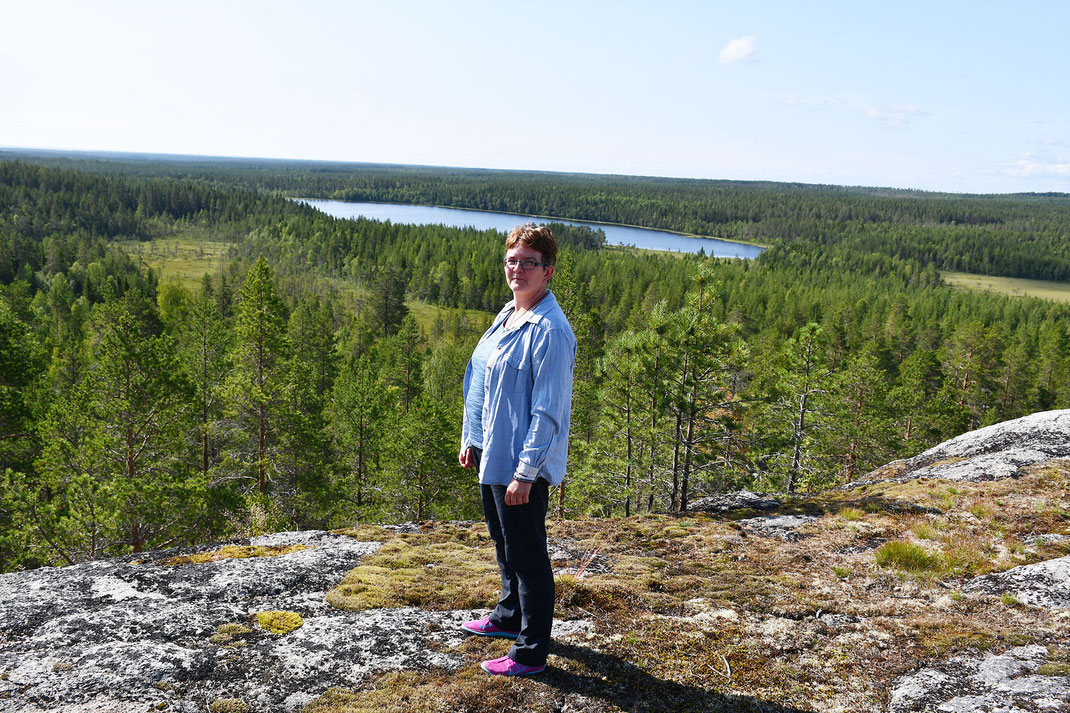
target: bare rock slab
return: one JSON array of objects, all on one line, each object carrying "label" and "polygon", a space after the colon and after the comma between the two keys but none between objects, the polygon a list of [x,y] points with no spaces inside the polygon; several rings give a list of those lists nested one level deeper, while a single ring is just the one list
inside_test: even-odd
[{"label": "bare rock slab", "polygon": [[1003,572],[986,575],[975,578],[964,587],[965,591],[995,594],[1012,594],[1020,603],[1041,607],[1056,609],[1070,609],[1070,556],[1012,568]]},{"label": "bare rock slab", "polygon": [[1034,645],[1014,648],[998,655],[992,654],[982,657],[959,656],[936,666],[925,668],[896,680],[893,688],[889,708],[890,713],[1024,713],[1028,711],[1070,711],[1070,677],[1054,671],[1050,675],[1045,667],[1050,664],[1050,652],[1047,647]]},{"label": "bare rock slab", "polygon": [[965,433],[908,459],[896,461],[876,470],[866,478],[851,485],[862,485],[886,481],[900,482],[923,478],[935,478],[960,481],[982,482],[1018,476],[1022,468],[1055,459],[1070,457],[1070,409],[1041,412]]},{"label": "bare rock slab", "polygon": [[[325,602],[324,593],[380,544],[322,532],[278,533],[246,542],[251,545],[307,547],[281,556],[222,560],[195,564],[163,565],[162,561],[182,551],[170,550],[58,568],[0,575],[0,711],[139,711],[165,703],[174,711],[203,711],[214,699],[240,699],[256,711],[297,711],[331,686],[356,686],[371,673],[406,668],[459,666],[460,658],[448,651],[464,638],[458,627],[472,612],[433,612],[414,609],[385,609],[356,612],[338,611]],[[269,610],[291,611],[301,615],[304,625],[286,634],[269,633],[255,624],[256,613]],[[229,637],[217,636],[222,625],[231,625],[242,633]]]}]

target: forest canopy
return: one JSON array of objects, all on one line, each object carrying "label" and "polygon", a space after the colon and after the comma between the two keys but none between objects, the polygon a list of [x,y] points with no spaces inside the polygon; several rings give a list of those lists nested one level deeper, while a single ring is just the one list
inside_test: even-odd
[{"label": "forest canopy", "polygon": [[[815,490],[840,484],[894,458],[908,456],[967,429],[1070,403],[1070,305],[955,290],[940,283],[943,268],[1066,279],[1066,196],[958,196],[815,186],[310,163],[35,156],[0,161],[0,554],[0,570],[55,564],[286,528],[333,527],[359,522],[478,517],[478,496],[468,472],[459,469],[461,375],[475,340],[510,295],[500,272],[503,237],[499,232],[336,219],[292,200],[290,196],[397,200],[621,222],[765,242],[772,246],[752,262],[604,247],[597,231],[551,223],[563,245],[552,287],[579,338],[568,477],[554,508],[559,514],[601,516],[687,509],[696,497],[741,487],[763,490]],[[191,288],[131,258],[122,245],[177,237],[226,243],[226,262]]]}]

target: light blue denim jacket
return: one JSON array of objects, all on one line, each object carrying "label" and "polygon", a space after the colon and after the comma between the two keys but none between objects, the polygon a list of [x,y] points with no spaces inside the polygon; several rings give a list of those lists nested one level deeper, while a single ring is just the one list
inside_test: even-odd
[{"label": "light blue denim jacket", "polygon": [[[567,458],[576,339],[566,318],[552,293],[548,293],[525,317],[520,326],[504,335],[496,351],[488,359],[485,377],[485,403],[482,418],[484,437],[479,476],[480,484],[508,485],[516,473],[528,481],[541,477],[553,485],[560,484],[564,477]],[[502,324],[512,311],[514,302],[510,301],[500,312],[481,340]],[[462,450],[471,446],[467,418],[462,421]],[[474,375],[470,360],[464,376],[464,393],[466,397]]]}]

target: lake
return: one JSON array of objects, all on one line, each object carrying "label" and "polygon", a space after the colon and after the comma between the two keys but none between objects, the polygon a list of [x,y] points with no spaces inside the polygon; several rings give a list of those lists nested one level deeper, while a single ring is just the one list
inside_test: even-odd
[{"label": "lake", "polygon": [[709,238],[689,237],[665,231],[579,221],[539,218],[515,214],[416,205],[342,201],[315,199],[301,199],[306,203],[327,214],[339,218],[364,218],[401,224],[442,225],[453,227],[473,227],[480,230],[494,229],[506,233],[518,225],[528,222],[558,222],[573,225],[582,225],[604,231],[607,244],[634,246],[638,248],[696,253],[703,249],[710,256],[723,257],[756,258],[764,248],[745,244]]}]

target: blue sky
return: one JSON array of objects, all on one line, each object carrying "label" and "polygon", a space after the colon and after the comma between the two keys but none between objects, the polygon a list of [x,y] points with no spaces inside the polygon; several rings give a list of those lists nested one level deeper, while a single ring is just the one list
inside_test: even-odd
[{"label": "blue sky", "polygon": [[910,2],[609,2],[574,0],[567,2],[434,2],[108,1],[0,0],[0,146],[317,159],[882,186],[963,192],[1070,191],[1070,2]]}]

